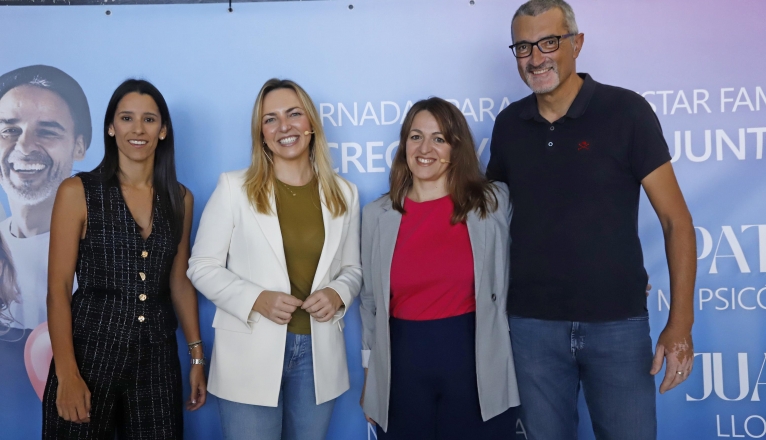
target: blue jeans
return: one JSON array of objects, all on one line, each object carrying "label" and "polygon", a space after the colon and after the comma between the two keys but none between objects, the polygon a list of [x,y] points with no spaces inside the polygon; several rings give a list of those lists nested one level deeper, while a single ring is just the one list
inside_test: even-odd
[{"label": "blue jeans", "polygon": [[595,437],[600,440],[656,440],[656,423],[655,382],[650,372],[653,355],[647,316],[609,322],[579,322],[538,320],[510,316],[509,321],[513,352],[521,402],[520,415],[529,440],[577,440],[578,422],[577,402],[581,384],[591,418]]},{"label": "blue jeans", "polygon": [[219,399],[219,410],[224,438],[228,440],[250,439],[261,440],[324,440],[331,418],[335,400],[316,405],[311,335],[301,335],[288,332],[287,335],[281,386],[277,407],[271,407],[245,404]]}]

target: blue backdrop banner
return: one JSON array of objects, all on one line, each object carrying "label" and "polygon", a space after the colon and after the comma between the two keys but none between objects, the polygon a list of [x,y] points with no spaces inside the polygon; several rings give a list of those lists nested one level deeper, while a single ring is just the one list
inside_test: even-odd
[{"label": "blue backdrop banner", "polygon": [[[237,3],[232,13],[225,4],[104,5],[57,7],[19,6],[0,8],[0,26],[7,38],[0,59],[0,74],[25,66],[43,64],[63,70],[80,84],[89,103],[93,139],[83,158],[75,153],[61,159],[61,170],[91,170],[103,156],[102,117],[114,87],[130,76],[151,80],[166,96],[175,125],[178,176],[196,195],[195,226],[221,172],[247,167],[250,155],[250,118],[255,97],[263,82],[271,77],[292,78],[309,92],[320,110],[338,173],[358,185],[363,205],[387,191],[388,174],[403,117],[413,102],[432,95],[447,98],[462,110],[470,123],[482,164],[489,160],[489,137],[499,110],[530,93],[518,74],[511,50],[510,21],[520,2],[483,0],[362,0],[358,1]],[[571,0],[586,40],[577,67],[598,81],[631,89],[643,95],[659,115],[680,184],[693,216],[697,233],[698,271],[695,292],[695,362],[693,375],[676,389],[658,397],[659,439],[766,438],[766,285],[766,160],[763,153],[766,128],[766,66],[762,43],[766,38],[766,2],[751,0],[601,1]],[[39,439],[41,428],[40,392],[49,368],[50,344],[45,323],[45,293],[48,232],[40,218],[50,214],[3,178],[0,200],[1,265],[8,253],[18,272],[19,300],[9,308],[24,319],[0,327],[0,438]],[[359,312],[356,303],[348,313],[345,333],[352,388],[338,399],[328,439],[374,439],[358,405],[363,379]],[[662,230],[652,208],[643,196],[639,219],[639,231],[653,288],[648,299],[652,337],[656,339],[667,320],[670,296]],[[216,399],[212,397],[200,411],[184,414],[187,439],[221,438]],[[200,296],[200,320],[208,358],[212,346],[214,305]],[[42,224],[24,239],[11,233],[12,222]],[[594,439],[585,407],[581,404],[581,439]],[[3,173],[15,164],[12,153],[2,146],[0,160]],[[515,437],[526,438],[524,427],[518,422]],[[51,172],[49,186],[60,183]]]}]

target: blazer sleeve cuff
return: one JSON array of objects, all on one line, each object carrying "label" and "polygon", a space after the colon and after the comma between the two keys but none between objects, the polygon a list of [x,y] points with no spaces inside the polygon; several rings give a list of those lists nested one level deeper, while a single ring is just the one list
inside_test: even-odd
[{"label": "blazer sleeve cuff", "polygon": [[249,323],[256,323],[261,319],[262,315],[254,310],[249,313],[249,315],[247,321]]},{"label": "blazer sleeve cuff", "polygon": [[334,315],[331,321],[332,324],[334,324],[344,317],[347,310],[350,305],[353,301],[353,297],[348,293],[348,289],[342,283],[336,282],[332,282],[324,288],[329,288],[335,291],[341,299],[343,303],[343,305]]},{"label": "blazer sleeve cuff", "polygon": [[[251,288],[247,289],[238,296],[230,298],[230,302],[216,304],[216,306],[232,314],[244,323],[248,324],[256,322],[260,319],[261,314],[252,310],[257,299],[264,290],[259,286],[252,285]],[[231,311],[226,310],[228,307]]]}]

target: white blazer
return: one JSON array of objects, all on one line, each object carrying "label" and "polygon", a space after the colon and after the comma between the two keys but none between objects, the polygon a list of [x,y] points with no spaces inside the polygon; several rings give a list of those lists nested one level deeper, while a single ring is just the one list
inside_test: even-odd
[{"label": "white blazer", "polygon": [[[217,307],[212,326],[216,329],[208,386],[211,393],[221,398],[240,403],[276,407],[280,390],[287,326],[274,323],[251,309],[261,292],[267,290],[289,293],[291,289],[286,264],[278,216],[258,213],[248,199],[244,189],[245,169],[222,174],[203,212],[192,253],[187,274],[194,286]],[[349,382],[343,332],[343,316],[361,289],[359,198],[356,186],[336,176],[348,206],[345,215],[334,218],[327,209],[320,189],[325,240],[312,285],[312,292],[327,287],[336,291],[345,305],[329,322],[319,323],[311,316],[311,324],[316,403],[320,404],[337,397],[349,388]],[[276,212],[275,202],[272,196],[272,211]]]}]

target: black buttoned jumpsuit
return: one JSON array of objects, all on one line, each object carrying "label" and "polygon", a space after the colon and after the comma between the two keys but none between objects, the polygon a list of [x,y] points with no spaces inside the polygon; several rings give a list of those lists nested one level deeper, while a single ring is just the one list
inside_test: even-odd
[{"label": "black buttoned jumpsuit", "polygon": [[103,182],[93,173],[81,173],[87,207],[87,225],[85,238],[80,241],[76,271],[79,287],[72,297],[72,325],[74,349],[78,368],[91,393],[91,422],[83,424],[68,422],[58,416],[56,405],[57,379],[52,361],[43,399],[43,439],[114,439],[115,430],[121,438],[142,439],[181,439],[183,431],[181,374],[175,333],[177,322],[170,298],[169,281],[172,264],[177,251],[177,242],[171,227],[169,209],[162,204],[159,197],[155,199],[151,235],[144,241],[139,228],[125,202],[118,182]]}]

